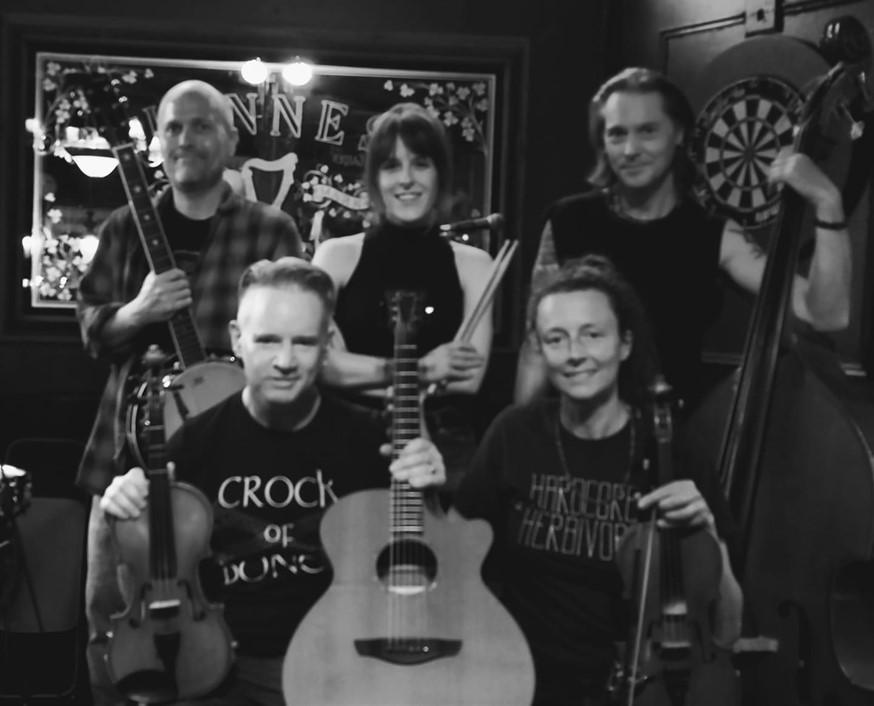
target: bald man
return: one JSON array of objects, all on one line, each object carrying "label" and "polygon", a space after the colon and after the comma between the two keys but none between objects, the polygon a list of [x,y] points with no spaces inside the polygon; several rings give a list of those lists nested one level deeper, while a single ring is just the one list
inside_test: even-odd
[{"label": "bald man", "polygon": [[[221,178],[224,168],[236,149],[238,137],[229,100],[210,84],[192,80],[175,85],[162,97],[157,114],[157,132],[169,187],[158,195],[156,206],[177,266],[156,275],[149,268],[131,210],[127,205],[113,212],[100,229],[98,250],[79,288],[77,313],[85,347],[92,356],[108,360],[111,370],[79,472],[78,483],[99,498],[114,477],[133,465],[125,445],[124,394],[125,382],[149,344],[158,344],[167,352],[174,351],[166,322],[179,310],[190,306],[205,349],[213,351],[230,351],[227,322],[235,317],[236,286],[242,272],[254,261],[301,254],[301,240],[292,218],[277,208],[244,200]],[[102,511],[94,503],[89,534],[89,561],[86,600],[93,641],[99,646],[109,626],[109,615],[122,606],[115,584],[115,564]],[[105,681],[100,657],[92,661],[92,681]],[[96,704],[114,703],[103,698],[95,691]]]}]

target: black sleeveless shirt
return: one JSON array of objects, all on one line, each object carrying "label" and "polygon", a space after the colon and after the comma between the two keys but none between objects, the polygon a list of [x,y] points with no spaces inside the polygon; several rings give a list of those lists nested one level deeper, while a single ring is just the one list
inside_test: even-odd
[{"label": "black sleeveless shirt", "polygon": [[663,372],[678,393],[692,401],[701,393],[701,357],[704,335],[719,313],[719,256],[724,220],[710,216],[692,199],[682,201],[665,217],[644,221],[623,217],[611,210],[608,193],[597,191],[565,198],[552,205],[547,217],[552,226],[557,258],[560,264],[591,253],[607,256],[636,289],[647,311],[653,330]]},{"label": "black sleeveless shirt", "polygon": [[339,293],[334,317],[350,352],[389,358],[393,355],[393,325],[390,314],[390,292],[397,290],[412,290],[422,293],[421,316],[416,332],[416,340],[420,356],[453,339],[462,321],[464,302],[462,289],[450,243],[433,228],[404,227],[385,222],[365,232],[359,260],[350,278]]}]

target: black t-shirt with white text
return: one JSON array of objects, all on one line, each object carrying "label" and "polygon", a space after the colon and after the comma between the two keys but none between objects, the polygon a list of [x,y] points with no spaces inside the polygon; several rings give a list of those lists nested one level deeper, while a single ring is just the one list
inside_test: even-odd
[{"label": "black t-shirt with white text", "polygon": [[378,451],[385,432],[374,416],[325,395],[314,418],[304,427],[293,432],[270,430],[257,423],[243,406],[241,394],[237,394],[187,422],[170,441],[167,454],[177,463],[177,479],[197,486],[214,504],[213,558],[204,565],[204,576],[225,606],[225,617],[242,655],[275,656],[283,654],[297,625],[331,582],[332,572],[320,544],[318,528],[323,512],[341,497],[355,491],[389,485],[388,462]]},{"label": "black t-shirt with white text", "polygon": [[[506,409],[492,422],[456,495],[455,504],[463,516],[487,518],[496,535],[488,563],[489,575],[499,587],[502,600],[519,624],[531,647],[537,678],[535,704],[578,704],[583,696],[596,696],[602,692],[614,660],[615,642],[627,639],[628,622],[621,577],[615,561],[618,541],[637,520],[636,495],[650,484],[644,466],[653,449],[647,423],[636,418],[612,436],[585,440],[572,435],[559,423],[557,399],[539,399],[530,404]],[[720,523],[727,521],[727,507],[713,493],[713,484],[695,479]]]}]

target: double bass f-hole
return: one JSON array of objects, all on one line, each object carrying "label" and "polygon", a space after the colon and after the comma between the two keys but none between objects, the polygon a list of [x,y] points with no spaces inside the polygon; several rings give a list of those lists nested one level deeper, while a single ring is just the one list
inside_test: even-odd
[{"label": "double bass f-hole", "polygon": [[[714,648],[711,632],[711,603],[718,593],[722,570],[722,553],[716,538],[704,528],[660,528],[657,523],[657,510],[654,506],[648,516],[624,535],[617,551],[617,560],[632,610],[631,628],[621,661],[611,685],[614,701],[625,706],[697,706],[739,703],[737,680],[727,655]],[[671,387],[659,376],[650,388],[652,399],[652,419],[656,449],[655,486],[662,486],[674,480]]]}]

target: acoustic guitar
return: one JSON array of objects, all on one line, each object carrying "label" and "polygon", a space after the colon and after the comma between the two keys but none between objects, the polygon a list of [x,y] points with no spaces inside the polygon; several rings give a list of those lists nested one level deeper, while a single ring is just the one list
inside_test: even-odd
[{"label": "acoustic guitar", "polygon": [[[493,538],[490,526],[483,520],[464,520],[453,511],[445,515],[418,490],[393,479],[389,490],[366,490],[342,498],[326,512],[321,525],[321,539],[335,574],[330,588],[306,616],[292,638],[284,662],[281,680],[287,705],[427,705],[467,704],[504,706],[530,704],[534,685],[533,661],[520,628],[480,579],[481,564]],[[394,296],[395,325],[392,436],[394,458],[411,439],[420,436],[420,396],[417,350],[412,337],[418,318],[418,296],[401,291]]]}]

